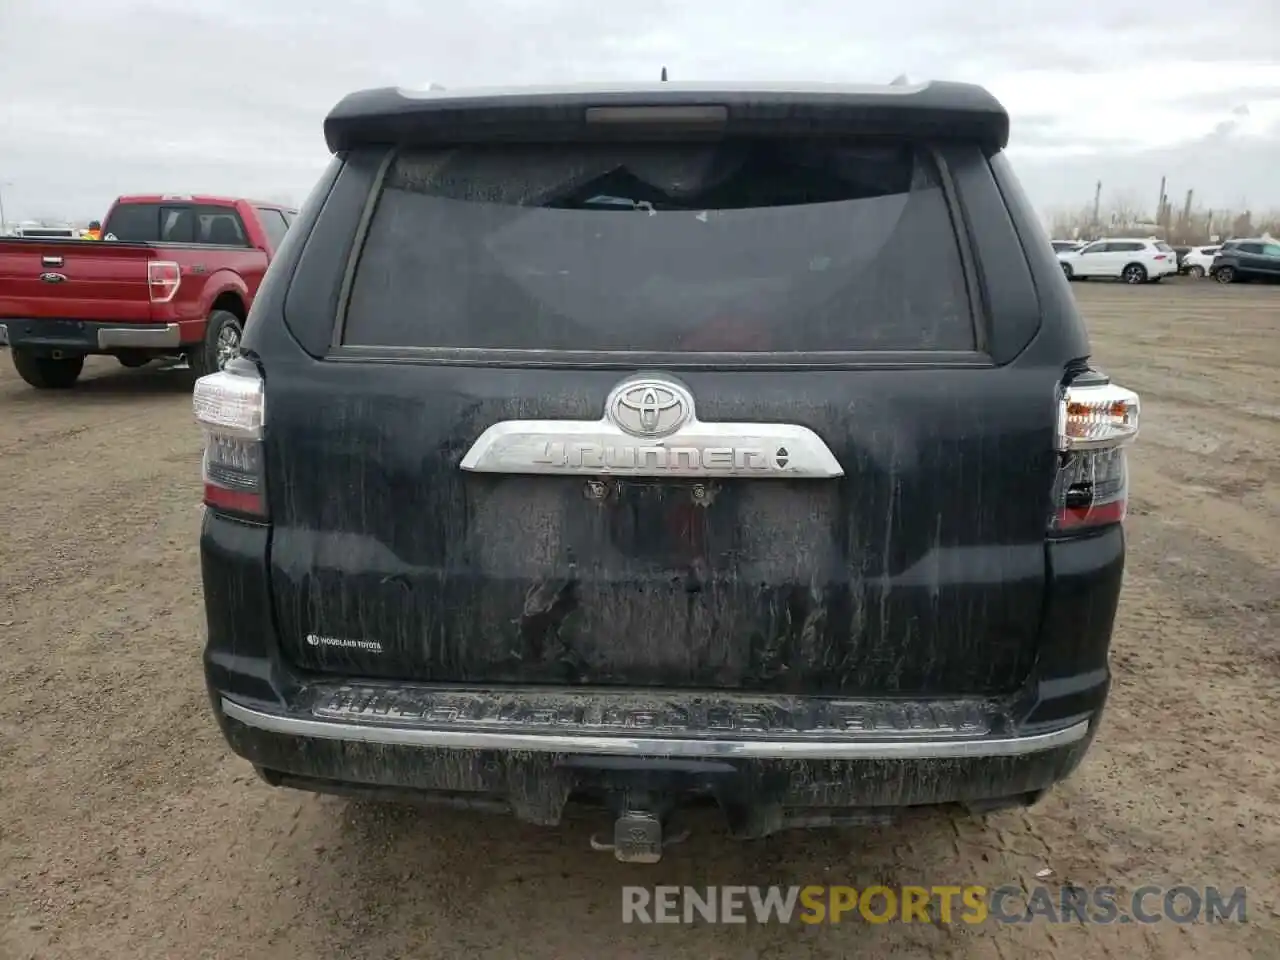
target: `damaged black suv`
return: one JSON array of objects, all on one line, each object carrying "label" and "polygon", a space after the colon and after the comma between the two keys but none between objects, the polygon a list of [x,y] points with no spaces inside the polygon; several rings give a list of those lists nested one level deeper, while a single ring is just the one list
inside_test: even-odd
[{"label": "damaged black suv", "polygon": [[1006,158],[1008,114],[983,88],[944,83],[889,87],[662,85],[439,93],[373,89],[344,98],[324,123],[332,160],[271,267],[248,320],[241,358],[197,383],[193,405],[205,435],[202,564],[208,631],[205,666],[213,708],[226,739],[269,783],[308,790],[483,805],[554,825],[569,802],[596,802],[613,818],[611,845],[621,860],[654,861],[684,807],[713,800],[739,838],[801,825],[850,823],[919,805],[960,804],[975,812],[1030,803],[1077,766],[1095,735],[1109,686],[1108,653],[1124,564],[1125,448],[1137,433],[1138,397],[1097,371],[1069,288]]}]

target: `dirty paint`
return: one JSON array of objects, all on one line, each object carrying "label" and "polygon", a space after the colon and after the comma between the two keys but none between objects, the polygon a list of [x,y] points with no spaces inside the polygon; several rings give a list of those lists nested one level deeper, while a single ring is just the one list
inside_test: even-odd
[{"label": "dirty paint", "polygon": [[[1023,682],[1034,661],[1045,583],[1045,506],[1053,486],[1052,371],[933,370],[916,372],[687,374],[703,418],[797,422],[819,432],[841,463],[846,476],[830,480],[648,481],[604,478],[602,495],[587,497],[581,478],[476,475],[459,470],[459,458],[487,426],[503,419],[596,417],[618,377],[611,373],[484,369],[464,372],[413,364],[326,364],[323,386],[284,370],[271,378],[271,434],[290,438],[287,449],[267,443],[272,531],[272,590],[281,643],[297,664],[319,671],[427,681],[702,687],[779,692],[969,695],[1008,692]],[[304,643],[309,634],[378,643],[381,653]]]}]

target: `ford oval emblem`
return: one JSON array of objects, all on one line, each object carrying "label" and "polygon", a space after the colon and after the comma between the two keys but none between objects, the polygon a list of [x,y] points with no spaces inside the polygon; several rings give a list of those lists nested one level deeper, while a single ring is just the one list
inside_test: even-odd
[{"label": "ford oval emblem", "polygon": [[45,272],[40,275],[41,281],[49,283],[61,283],[67,279],[63,274],[52,272]]}]

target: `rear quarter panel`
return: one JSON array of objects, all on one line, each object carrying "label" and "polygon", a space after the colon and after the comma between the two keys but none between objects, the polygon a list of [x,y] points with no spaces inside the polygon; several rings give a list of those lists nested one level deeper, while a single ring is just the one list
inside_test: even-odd
[{"label": "rear quarter panel", "polygon": [[245,311],[250,308],[267,267],[267,254],[260,249],[204,246],[157,247],[157,258],[172,260],[180,264],[182,281],[178,294],[170,304],[157,306],[157,319],[181,324],[183,343],[195,342],[203,337],[207,319],[217,298],[226,293],[233,293],[239,298]]}]

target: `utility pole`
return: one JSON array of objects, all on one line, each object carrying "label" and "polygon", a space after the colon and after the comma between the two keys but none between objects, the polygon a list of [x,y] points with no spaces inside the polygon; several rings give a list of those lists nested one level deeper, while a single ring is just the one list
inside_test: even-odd
[{"label": "utility pole", "polygon": [[0,236],[6,235],[6,221],[3,203],[3,188],[7,186],[11,186],[13,182],[5,181],[0,181]]},{"label": "utility pole", "polygon": [[1163,223],[1166,200],[1166,177],[1162,176],[1158,201],[1156,208],[1155,218],[1157,223]]},{"label": "utility pole", "polygon": [[668,82],[668,77],[667,69],[664,65],[661,72],[661,82]]},{"label": "utility pole", "polygon": [[1096,184],[1094,201],[1093,206],[1092,220],[1090,226],[1091,231],[1096,232],[1099,225],[1100,209],[1100,201],[1102,189],[1102,182],[1100,179]]}]

